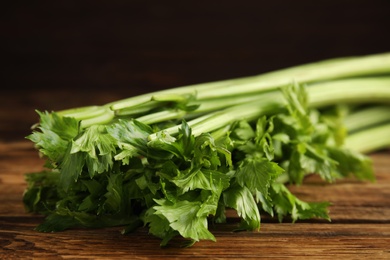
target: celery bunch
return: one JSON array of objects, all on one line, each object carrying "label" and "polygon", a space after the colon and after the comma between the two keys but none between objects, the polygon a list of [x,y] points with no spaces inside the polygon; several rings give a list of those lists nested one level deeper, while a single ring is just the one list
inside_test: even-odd
[{"label": "celery bunch", "polygon": [[363,180],[375,181],[375,176],[368,153],[390,146],[390,112],[390,53],[339,58],[294,67],[254,76],[174,88],[131,97],[104,105],[73,108],[61,111],[37,111],[41,119],[27,137],[46,160],[43,172],[25,174],[28,186],[24,194],[24,202],[28,211],[47,215],[45,221],[36,228],[40,231],[51,232],[76,227],[96,228],[122,225],[124,234],[142,226],[148,228],[150,233],[160,238],[162,247],[177,235],[187,239],[189,245],[201,240],[216,240],[208,228],[209,222],[222,223],[226,221],[226,209],[234,209],[242,220],[237,229],[248,230],[259,230],[262,214],[274,215],[280,222],[287,217],[294,221],[317,217],[330,220],[327,209],[329,202],[304,202],[289,191],[288,185],[301,184],[307,174],[318,174],[324,180],[330,182],[350,176]]}]

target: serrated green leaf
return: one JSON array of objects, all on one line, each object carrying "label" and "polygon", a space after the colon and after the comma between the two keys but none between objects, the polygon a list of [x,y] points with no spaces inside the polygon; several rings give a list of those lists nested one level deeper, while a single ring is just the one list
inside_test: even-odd
[{"label": "serrated green leaf", "polygon": [[108,177],[108,183],[107,188],[106,186],[107,191],[104,196],[106,199],[103,206],[106,211],[111,212],[120,212],[122,204],[123,196],[123,176],[120,174],[110,174]]},{"label": "serrated green leaf", "polygon": [[179,232],[181,236],[197,241],[202,239],[215,241],[215,237],[208,229],[207,215],[206,217],[203,213],[200,217],[198,213],[201,208],[202,203],[199,201],[189,202],[191,201],[177,201],[175,204],[167,200],[161,199],[156,201],[158,205],[153,208],[157,211],[153,214],[160,216],[162,216],[167,219],[171,228]]},{"label": "serrated green leaf", "polygon": [[136,120],[132,119],[128,120],[120,119],[116,122],[111,124],[106,127],[107,133],[112,137],[113,137],[117,146],[125,150],[129,145],[133,149],[134,146],[137,150],[138,154],[146,156],[148,154],[147,147],[148,137],[152,132],[151,127],[140,122]]},{"label": "serrated green leaf", "polygon": [[328,206],[331,204],[328,202],[305,202],[299,199],[293,194],[289,191],[285,185],[280,183],[274,183],[272,186],[272,190],[271,195],[275,210],[277,214],[279,220],[281,223],[286,216],[291,216],[293,223],[300,219],[321,218],[330,221],[328,213]]},{"label": "serrated green leaf", "polygon": [[263,194],[263,196],[268,197],[268,190],[270,186],[273,182],[280,174],[284,172],[283,168],[281,168],[276,162],[271,162],[264,158],[248,158],[242,161],[237,170],[235,176],[238,184],[243,187],[247,187],[252,193],[252,194],[256,194],[257,191]]},{"label": "serrated green leaf", "polygon": [[244,186],[235,185],[223,192],[223,200],[226,207],[235,209],[242,220],[241,224],[241,228],[247,230],[258,230],[260,227],[260,215],[259,210],[255,201],[252,192],[248,188]]},{"label": "serrated green leaf", "polygon": [[26,137],[26,138],[32,141],[35,145],[38,150],[56,165],[52,166],[55,167],[62,162],[65,153],[68,148],[69,143],[72,139],[78,135],[79,129],[78,121],[73,118],[67,117],[59,117],[56,113],[52,113],[36,111],[40,118],[40,123],[34,128],[33,133]]}]

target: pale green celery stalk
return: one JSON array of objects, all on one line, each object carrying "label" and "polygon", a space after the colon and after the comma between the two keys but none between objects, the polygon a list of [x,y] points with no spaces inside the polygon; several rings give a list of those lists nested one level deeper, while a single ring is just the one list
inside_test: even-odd
[{"label": "pale green celery stalk", "polygon": [[383,149],[390,147],[390,124],[382,124],[384,125],[373,126],[351,134],[346,138],[344,146],[348,149],[358,152],[367,154]]},{"label": "pale green celery stalk", "polygon": [[[334,80],[327,82],[308,84],[308,89],[311,102],[310,105],[316,107],[325,106],[339,102],[343,102],[348,101],[348,103],[355,102],[359,103],[365,100],[386,101],[390,101],[388,90],[390,83],[390,77],[370,77],[366,78],[357,78]],[[194,100],[190,105],[200,104],[199,108],[194,111],[187,112],[175,109],[152,113],[146,113],[137,119],[147,124],[155,123],[182,117],[189,115],[189,118],[205,113],[241,104],[263,102],[263,100],[271,99],[275,98],[275,93],[279,89],[268,92],[261,92],[250,95],[224,96],[219,98],[203,100]],[[66,110],[59,112],[60,115],[72,116],[84,121],[82,126],[86,127],[94,123],[105,123],[110,121],[114,116],[112,111],[107,107],[90,106],[90,107]],[[152,100],[150,103],[142,104],[130,109],[134,114],[145,112],[157,105]]]},{"label": "pale green celery stalk", "polygon": [[388,105],[375,105],[358,109],[357,111],[354,111],[347,115],[344,121],[344,125],[346,128],[349,134],[360,130],[365,128],[386,123],[390,123],[390,100]]},{"label": "pale green celery stalk", "polygon": [[93,125],[102,124],[106,124],[112,121],[115,117],[114,111],[110,110],[106,108],[105,112],[95,117],[93,117],[81,120],[80,123],[80,127],[82,128],[86,128]]},{"label": "pale green celery stalk", "polygon": [[145,94],[113,102],[106,105],[113,110],[117,110],[143,103],[151,100],[153,96],[159,95],[163,95],[171,93],[176,95],[185,94],[196,94],[197,99],[202,99],[213,98],[230,95],[236,95],[244,93],[250,93],[271,90],[290,83],[295,80],[300,83],[304,83],[357,76],[374,75],[390,73],[390,53],[375,54],[355,57],[336,58],[292,67],[258,75],[228,80],[197,84],[158,91]]},{"label": "pale green celery stalk", "polygon": [[293,82],[299,82],[300,84],[336,80],[344,78],[359,77],[386,74],[390,74],[390,53],[385,55],[375,56],[369,56],[354,58],[343,58],[325,61],[294,67],[273,72],[259,76],[259,78],[254,81],[247,82],[239,87],[232,85],[223,87],[223,89],[217,88],[202,92],[198,94],[198,99],[214,98],[220,96],[232,96],[239,95],[244,93],[249,94],[261,91],[266,91],[273,90],[281,86],[287,85]]},{"label": "pale green celery stalk", "polygon": [[224,97],[213,99],[202,100],[202,101],[190,103],[190,105],[200,105],[197,109],[193,111],[184,111],[176,109],[166,110],[158,112],[146,114],[142,116],[135,118],[138,120],[146,124],[149,124],[167,121],[168,120],[182,118],[187,119],[191,119],[202,116],[208,113],[212,112],[237,105],[256,102],[256,103],[265,102],[270,99],[275,98],[275,92],[270,92],[268,93],[257,93],[253,95],[248,96]]},{"label": "pale green celery stalk", "polygon": [[[159,99],[159,96],[166,100],[169,98],[176,99],[181,95],[195,95],[199,102],[209,99],[213,99],[211,102],[228,97],[249,96],[274,90],[286,85],[290,84],[294,81],[301,84],[357,76],[366,76],[390,73],[390,53],[378,54],[354,57],[333,59],[302,65],[249,77],[191,85],[158,91],[145,94],[121,100],[109,103],[103,106],[110,114],[109,110],[115,111],[115,113],[121,113],[120,110],[130,110],[134,107],[142,106],[154,99]],[[66,111],[78,119],[77,115],[70,110]],[[105,123],[110,116],[103,117]],[[230,105],[225,103],[225,107]],[[66,113],[61,114],[66,115]]]},{"label": "pale green celery stalk", "polygon": [[105,124],[111,122],[114,118],[115,116],[114,111],[106,107],[100,106],[88,106],[86,107],[74,108],[72,109],[60,111],[56,113],[60,116],[69,117],[73,117],[80,121],[80,127],[83,128],[89,127],[89,126],[97,124]]},{"label": "pale green celery stalk", "polygon": [[[274,99],[270,99],[265,102],[249,103],[227,108],[223,110],[212,112],[205,115],[197,118],[186,123],[191,127],[193,135],[197,136],[203,133],[210,132],[217,130],[226,126],[238,120],[252,120],[262,115],[266,115],[270,114],[277,113],[285,109],[286,103],[281,94],[277,95],[273,95],[276,97]],[[177,134],[182,124],[167,128],[162,131],[172,135]],[[148,139],[152,140],[156,139],[158,134],[154,132],[154,134],[149,135]]]},{"label": "pale green celery stalk", "polygon": [[139,117],[135,118],[139,121],[145,124],[150,124],[167,121],[170,120],[179,118],[183,118],[187,115],[186,111],[180,110],[164,110],[162,111],[161,111],[149,114]]},{"label": "pale green celery stalk", "polygon": [[246,82],[255,80],[258,76],[251,76],[247,77],[232,79],[210,82],[190,85],[162,90],[151,92],[128,98],[112,102],[105,105],[109,107],[113,110],[119,110],[132,107],[141,104],[154,100],[159,99],[159,96],[164,96],[166,99],[169,94],[171,94],[175,96],[180,95],[193,95],[197,96],[198,93],[208,89],[218,88],[230,85],[240,85]]},{"label": "pale green celery stalk", "polygon": [[[350,104],[354,103],[381,102],[385,102],[390,104],[390,77],[369,77],[365,78],[360,78],[342,79],[319,83],[308,84],[307,89],[309,96],[309,106],[314,107],[322,107],[330,105],[334,105],[340,103],[346,103]],[[184,113],[183,111],[173,110],[169,110],[161,112],[152,113],[136,119],[147,124],[155,123],[177,118],[181,116],[187,116],[191,119],[191,114],[195,115],[218,110],[242,104],[255,104],[278,98],[279,94],[277,90],[264,93],[256,93],[252,95],[240,95],[233,97],[227,97],[216,99],[205,100],[199,101],[200,105],[196,111]]]},{"label": "pale green celery stalk", "polygon": [[285,109],[286,102],[281,99],[278,102],[276,99],[269,102],[264,102],[260,105],[261,104],[252,105],[254,104],[245,104],[230,108],[220,112],[216,112],[213,116],[209,117],[205,120],[193,125],[192,132],[195,136],[197,136],[203,133],[211,132],[219,129],[238,120],[246,120],[250,121],[255,119],[263,115],[277,114]]},{"label": "pale green celery stalk", "polygon": [[390,52],[386,53],[382,53],[369,55],[335,58],[312,63],[305,64],[271,72],[264,74],[263,75],[262,79],[274,80],[280,78],[290,78],[300,82],[308,82],[337,79],[351,77],[371,75],[376,75],[389,73],[390,67]]},{"label": "pale green celery stalk", "polygon": [[121,109],[115,110],[115,115],[120,116],[129,116],[136,115],[142,113],[146,114],[146,113],[155,108],[162,107],[166,106],[167,103],[188,103],[188,101],[190,101],[192,96],[188,95],[183,95],[171,93],[167,94],[165,94],[153,95],[149,101],[144,103],[141,103],[137,105]]},{"label": "pale green celery stalk", "polygon": [[[139,104],[131,107],[118,110],[116,110],[114,111],[116,116],[133,116],[141,114],[144,114],[159,106],[160,102],[154,101],[151,100],[151,101],[144,103]],[[108,108],[108,109],[112,110],[109,108]]]},{"label": "pale green celery stalk", "polygon": [[75,108],[64,110],[58,112],[56,113],[60,116],[74,117],[80,120],[81,120],[102,115],[102,114],[106,113],[106,108],[105,108],[101,106],[87,106],[85,107]]},{"label": "pale green celery stalk", "polygon": [[[309,107],[317,108],[341,104],[349,104],[390,103],[390,77],[382,77],[378,78],[345,79],[308,85],[306,88],[308,95],[308,103]],[[269,93],[259,100],[233,106],[214,112],[209,113],[202,117],[197,118],[196,122],[188,121],[189,126],[192,128],[193,134],[198,135],[204,132],[211,132],[234,121],[245,119],[249,120],[264,115],[266,110],[268,113],[273,112],[268,110],[269,107],[281,107],[287,104],[280,90]],[[163,130],[172,135],[176,134],[181,125],[179,125]],[[150,137],[151,140],[156,138],[157,134],[152,134]],[[276,113],[280,110],[276,109],[274,112]]]},{"label": "pale green celery stalk", "polygon": [[319,83],[309,85],[308,89],[309,93],[309,101],[311,106],[318,107],[322,107],[336,104],[347,103],[352,104],[354,103],[358,104],[370,102],[382,102],[390,104],[390,77],[371,77],[367,78],[356,78],[335,80]]}]

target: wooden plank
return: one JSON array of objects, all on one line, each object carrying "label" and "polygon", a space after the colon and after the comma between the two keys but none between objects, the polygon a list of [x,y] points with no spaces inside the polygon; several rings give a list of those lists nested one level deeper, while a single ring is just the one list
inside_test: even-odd
[{"label": "wooden plank", "polygon": [[302,258],[306,257],[326,259],[341,257],[348,259],[357,258],[366,258],[385,259],[390,257],[390,196],[389,153],[385,151],[372,155],[377,177],[376,183],[362,182],[349,179],[327,185],[315,177],[309,177],[301,187],[290,187],[293,192],[305,201],[329,201],[334,204],[330,207],[331,222],[320,220],[300,221],[294,224],[287,222],[279,223],[265,215],[260,232],[233,232],[239,220],[232,215],[227,224],[216,225],[210,228],[218,242],[202,241],[189,248],[181,248],[183,240],[178,238],[167,248],[159,248],[160,240],[148,234],[147,229],[142,228],[129,235],[122,235],[120,227],[109,228],[97,230],[77,229],[56,233],[38,233],[33,228],[42,221],[43,217],[25,213],[21,198],[25,188],[24,173],[41,170],[43,162],[28,141],[21,142],[0,143],[0,259],[21,259],[25,258],[52,259],[63,258],[74,259],[129,258],[133,259],[164,258],[168,259],[188,258],[229,259],[248,258],[278,258],[285,257]]},{"label": "wooden plank", "polygon": [[196,244],[191,248],[181,248],[181,240],[176,240],[166,248],[159,248],[159,239],[150,236],[145,229],[141,229],[134,233],[125,236],[120,234],[116,228],[97,230],[73,230],[57,233],[38,233],[32,230],[38,219],[29,217],[9,218],[1,217],[1,225],[8,226],[8,230],[0,231],[2,248],[0,254],[14,259],[32,256],[38,258],[60,257],[72,259],[97,259],[105,257],[114,258],[127,258],[131,256],[135,258],[157,257],[166,258],[220,258],[261,258],[284,257],[320,257],[325,260],[333,257],[360,258],[383,259],[390,256],[390,225],[366,224],[362,225],[352,224],[323,224],[310,223],[288,224],[271,223],[263,224],[261,232],[247,232],[235,233],[231,232],[235,224],[221,225],[210,230],[216,235],[217,242],[203,241]]}]

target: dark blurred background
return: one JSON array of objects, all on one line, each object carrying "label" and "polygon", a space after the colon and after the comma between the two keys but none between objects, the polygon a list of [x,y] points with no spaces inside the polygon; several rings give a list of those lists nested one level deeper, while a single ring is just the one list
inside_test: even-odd
[{"label": "dark blurred background", "polygon": [[[279,1],[123,1],[10,1],[1,8],[2,78],[0,133],[4,137],[15,131],[21,136],[29,132],[29,125],[37,119],[34,109],[55,110],[79,106],[103,103],[150,91],[209,81],[252,75],[309,62],[336,57],[371,54],[390,51],[390,0]],[[9,116],[11,108],[21,117]]]}]

